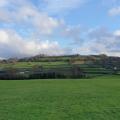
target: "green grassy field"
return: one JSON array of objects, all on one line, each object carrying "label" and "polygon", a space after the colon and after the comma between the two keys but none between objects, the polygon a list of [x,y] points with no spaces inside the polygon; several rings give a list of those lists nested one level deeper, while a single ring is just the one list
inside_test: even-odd
[{"label": "green grassy field", "polygon": [[69,80],[35,80],[15,81],[0,81],[0,120],[119,120],[120,118],[120,76],[102,76],[104,77],[99,77],[91,79]]},{"label": "green grassy field", "polygon": [[17,68],[31,68],[36,65],[38,65],[39,67],[39,65],[44,67],[45,68],[49,68],[54,67],[58,66],[56,67],[62,66],[69,65],[68,62],[64,62],[58,61],[56,62],[17,62],[16,64],[8,63],[10,64],[3,63],[5,64],[1,63],[0,66],[2,68],[10,67]]}]

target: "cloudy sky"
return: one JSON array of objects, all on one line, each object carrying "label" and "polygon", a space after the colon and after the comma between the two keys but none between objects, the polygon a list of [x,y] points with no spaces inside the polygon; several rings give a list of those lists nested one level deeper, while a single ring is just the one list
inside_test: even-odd
[{"label": "cloudy sky", "polygon": [[74,54],[78,53],[79,54],[105,54],[115,56],[120,56],[120,0],[0,0],[0,58],[19,57],[31,56],[39,54],[55,55]]}]

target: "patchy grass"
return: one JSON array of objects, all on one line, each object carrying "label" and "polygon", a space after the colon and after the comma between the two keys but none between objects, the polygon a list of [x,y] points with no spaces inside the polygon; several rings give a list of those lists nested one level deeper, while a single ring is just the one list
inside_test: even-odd
[{"label": "patchy grass", "polygon": [[13,81],[0,81],[0,120],[119,120],[120,118],[120,76],[105,76],[103,77],[96,77],[98,78],[79,80],[80,79],[73,80],[75,79],[69,80],[35,80]]}]

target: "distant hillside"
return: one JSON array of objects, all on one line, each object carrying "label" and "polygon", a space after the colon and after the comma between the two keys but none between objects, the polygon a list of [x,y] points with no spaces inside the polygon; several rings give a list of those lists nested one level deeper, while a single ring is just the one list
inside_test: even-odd
[{"label": "distant hillside", "polygon": [[28,57],[19,59],[15,58],[11,58],[7,60],[1,60],[0,62],[3,63],[8,63],[23,62],[52,62],[61,61],[68,62],[72,64],[90,64],[94,63],[103,65],[106,64],[111,64],[119,66],[120,62],[120,57],[116,57],[108,56],[103,54],[99,55],[83,55],[75,54],[77,55],[73,55],[57,56],[51,56],[41,55],[37,55],[32,57]]},{"label": "distant hillside", "polygon": [[[42,78],[38,75],[44,76],[45,73],[47,77],[48,76],[49,76],[48,78],[53,75],[54,77],[58,76],[57,77],[59,78],[65,76],[63,77],[67,77],[86,76],[95,76],[109,74],[120,74],[120,57],[114,57],[101,54],[103,55],[78,55],[78,54],[76,55],[57,56],[51,56],[39,55],[31,57],[23,58],[21,59],[13,58],[6,60],[1,60],[0,64],[1,74],[3,74],[3,72],[7,72],[11,77],[11,74],[15,73],[20,75],[20,77],[22,73],[22,77],[26,78],[26,75],[29,76],[33,76],[33,72],[38,78]],[[55,76],[53,74],[55,73]],[[37,76],[36,74],[37,72]],[[29,77],[31,78],[33,77]]]}]

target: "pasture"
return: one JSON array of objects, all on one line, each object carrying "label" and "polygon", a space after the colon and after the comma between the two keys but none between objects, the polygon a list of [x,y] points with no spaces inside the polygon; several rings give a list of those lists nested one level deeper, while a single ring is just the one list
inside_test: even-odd
[{"label": "pasture", "polygon": [[1,80],[0,83],[0,120],[119,120],[120,118],[120,76],[116,75],[112,75],[114,76],[106,76],[98,77],[90,79],[65,79],[57,80],[59,79],[51,80],[50,79],[44,80],[30,80],[18,81],[14,80],[12,81],[8,80],[8,81]]}]

